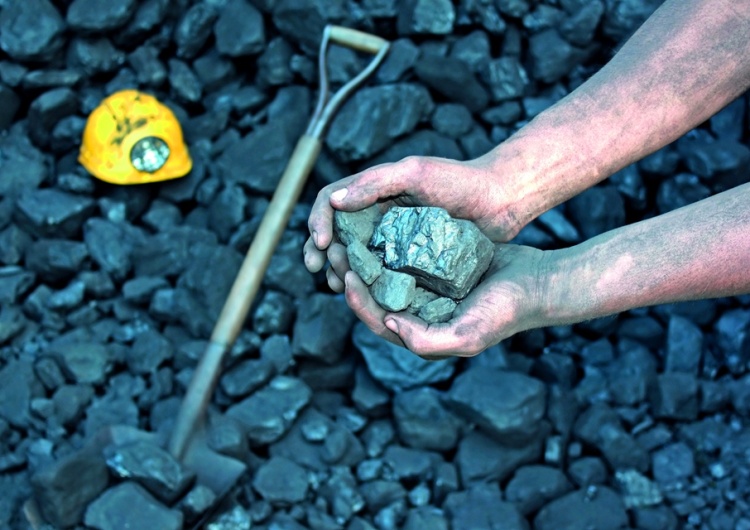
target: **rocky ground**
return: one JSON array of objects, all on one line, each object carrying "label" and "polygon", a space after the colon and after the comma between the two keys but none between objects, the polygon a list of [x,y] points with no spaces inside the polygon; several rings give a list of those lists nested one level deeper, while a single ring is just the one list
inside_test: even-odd
[{"label": "rocky ground", "polygon": [[[661,2],[647,0],[0,0],[0,528],[28,529],[20,505],[34,493],[54,525],[112,530],[126,527],[176,529],[202,515],[214,499],[154,442],[95,444],[97,433],[110,424],[138,427],[164,437],[236,272],[295,142],[307,123],[316,93],[316,48],[326,21],[374,32],[394,42],[388,60],[338,114],[305,193],[278,248],[251,316],[228,361],[213,402],[209,436],[212,446],[250,466],[224,513],[209,529],[411,529],[595,530],[750,529],[750,374],[750,296],[656,307],[579,325],[526,332],[470,360],[429,363],[385,343],[355,322],[342,298],[327,291],[323,275],[308,274],[300,259],[310,205],[319,187],[363,167],[417,153],[465,159],[481,155],[586,79]],[[682,139],[537,219],[517,239],[545,249],[569,245],[623,224],[677,208],[743,181],[749,160],[746,96]],[[195,165],[189,176],[172,182],[132,187],[114,187],[92,179],[75,161],[86,117],[105,96],[121,88],[140,88],[165,100],[181,120]],[[339,84],[360,70],[366,59],[344,49],[331,50],[331,78]]]}]

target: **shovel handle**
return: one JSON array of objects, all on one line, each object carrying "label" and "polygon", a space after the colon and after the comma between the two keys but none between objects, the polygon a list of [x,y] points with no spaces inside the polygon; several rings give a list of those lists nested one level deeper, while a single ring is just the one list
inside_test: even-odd
[{"label": "shovel handle", "polygon": [[330,41],[339,45],[348,47],[365,53],[376,54],[388,45],[388,41],[380,37],[354,29],[332,25],[328,27]]},{"label": "shovel handle", "polygon": [[241,329],[260,286],[277,244],[287,225],[290,216],[321,149],[321,140],[304,134],[298,142],[243,262],[213,330],[210,341],[195,371],[180,408],[169,444],[169,451],[176,458],[181,459],[193,432],[201,419],[221,370],[221,362],[226,353],[230,349]]}]

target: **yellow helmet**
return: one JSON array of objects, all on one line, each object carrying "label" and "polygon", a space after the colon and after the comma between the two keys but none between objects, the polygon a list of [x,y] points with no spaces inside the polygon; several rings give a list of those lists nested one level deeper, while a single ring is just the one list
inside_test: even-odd
[{"label": "yellow helmet", "polygon": [[177,178],[185,175],[192,169],[192,162],[183,138],[181,127],[173,112],[152,96],[135,90],[123,90],[109,96],[89,115],[84,131],[78,161],[95,177],[114,184],[140,184]]}]

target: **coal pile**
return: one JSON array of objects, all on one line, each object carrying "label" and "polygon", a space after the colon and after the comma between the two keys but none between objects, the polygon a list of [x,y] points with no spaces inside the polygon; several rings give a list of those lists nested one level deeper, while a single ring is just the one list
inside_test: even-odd
[{"label": "coal pile", "polygon": [[[327,288],[324,276],[308,274],[301,259],[308,214],[318,188],[362,168],[416,154],[468,159],[483,154],[587,79],[661,2],[657,0],[25,0],[0,3],[0,528],[28,529],[21,505],[32,496],[54,527],[178,529],[200,518],[216,503],[215,495],[161,448],[236,272],[296,141],[310,117],[317,87],[316,50],[326,22],[376,33],[394,43],[383,67],[343,107],[330,128],[321,157],[275,255],[247,323],[228,359],[211,407],[207,440],[216,451],[243,460],[250,469],[207,529],[441,529],[574,530],[750,529],[750,427],[750,296],[639,309],[611,318],[524,333],[472,359],[428,363],[373,336]],[[749,160],[745,95],[685,137],[540,217],[520,233],[516,241],[546,249],[567,246],[628,222],[675,209],[741,182]],[[121,188],[93,180],[76,161],[85,119],[106,95],[128,87],[153,93],[180,119],[195,166],[182,180]],[[356,75],[368,59],[336,47],[331,51],[331,79],[339,84]],[[128,427],[150,431],[151,437],[126,443]]]}]

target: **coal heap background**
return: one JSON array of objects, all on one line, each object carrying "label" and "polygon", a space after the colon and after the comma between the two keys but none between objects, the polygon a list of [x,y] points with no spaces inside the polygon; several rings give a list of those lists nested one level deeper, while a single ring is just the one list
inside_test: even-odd
[{"label": "coal heap background", "polygon": [[[228,362],[213,402],[212,443],[221,451],[243,458],[253,470],[234,493],[232,515],[212,528],[421,529],[749,529],[750,374],[750,300],[747,296],[636,310],[611,318],[524,333],[470,360],[428,363],[379,341],[354,321],[342,298],[327,291],[323,275],[307,274],[300,258],[309,208],[319,188],[363,167],[416,154],[468,159],[484,153],[592,75],[659,4],[658,0],[47,0],[0,0],[0,515],[0,528],[25,528],[19,505],[37,488],[47,487],[50,506],[72,521],[106,530],[138,504],[144,527],[174,528],[210,501],[208,492],[195,487],[186,498],[171,498],[188,476],[118,478],[113,453],[122,465],[155,448],[109,449],[109,469],[101,453],[62,467],[104,425],[123,424],[168,434],[179,402],[227,292],[295,142],[308,121],[316,93],[316,49],[326,21],[373,32],[394,42],[384,66],[341,110],[330,129],[323,152],[264,280],[263,290]],[[546,214],[524,229],[517,241],[546,249],[567,246],[626,223],[665,212],[738,184],[749,164],[745,95],[688,135]],[[190,175],[174,182],[120,188],[95,181],[75,162],[85,118],[106,95],[123,88],[140,88],[165,100],[182,122],[195,165]],[[330,53],[331,78],[340,85],[362,68],[367,58],[336,47]],[[172,477],[174,491],[158,491]]]}]

